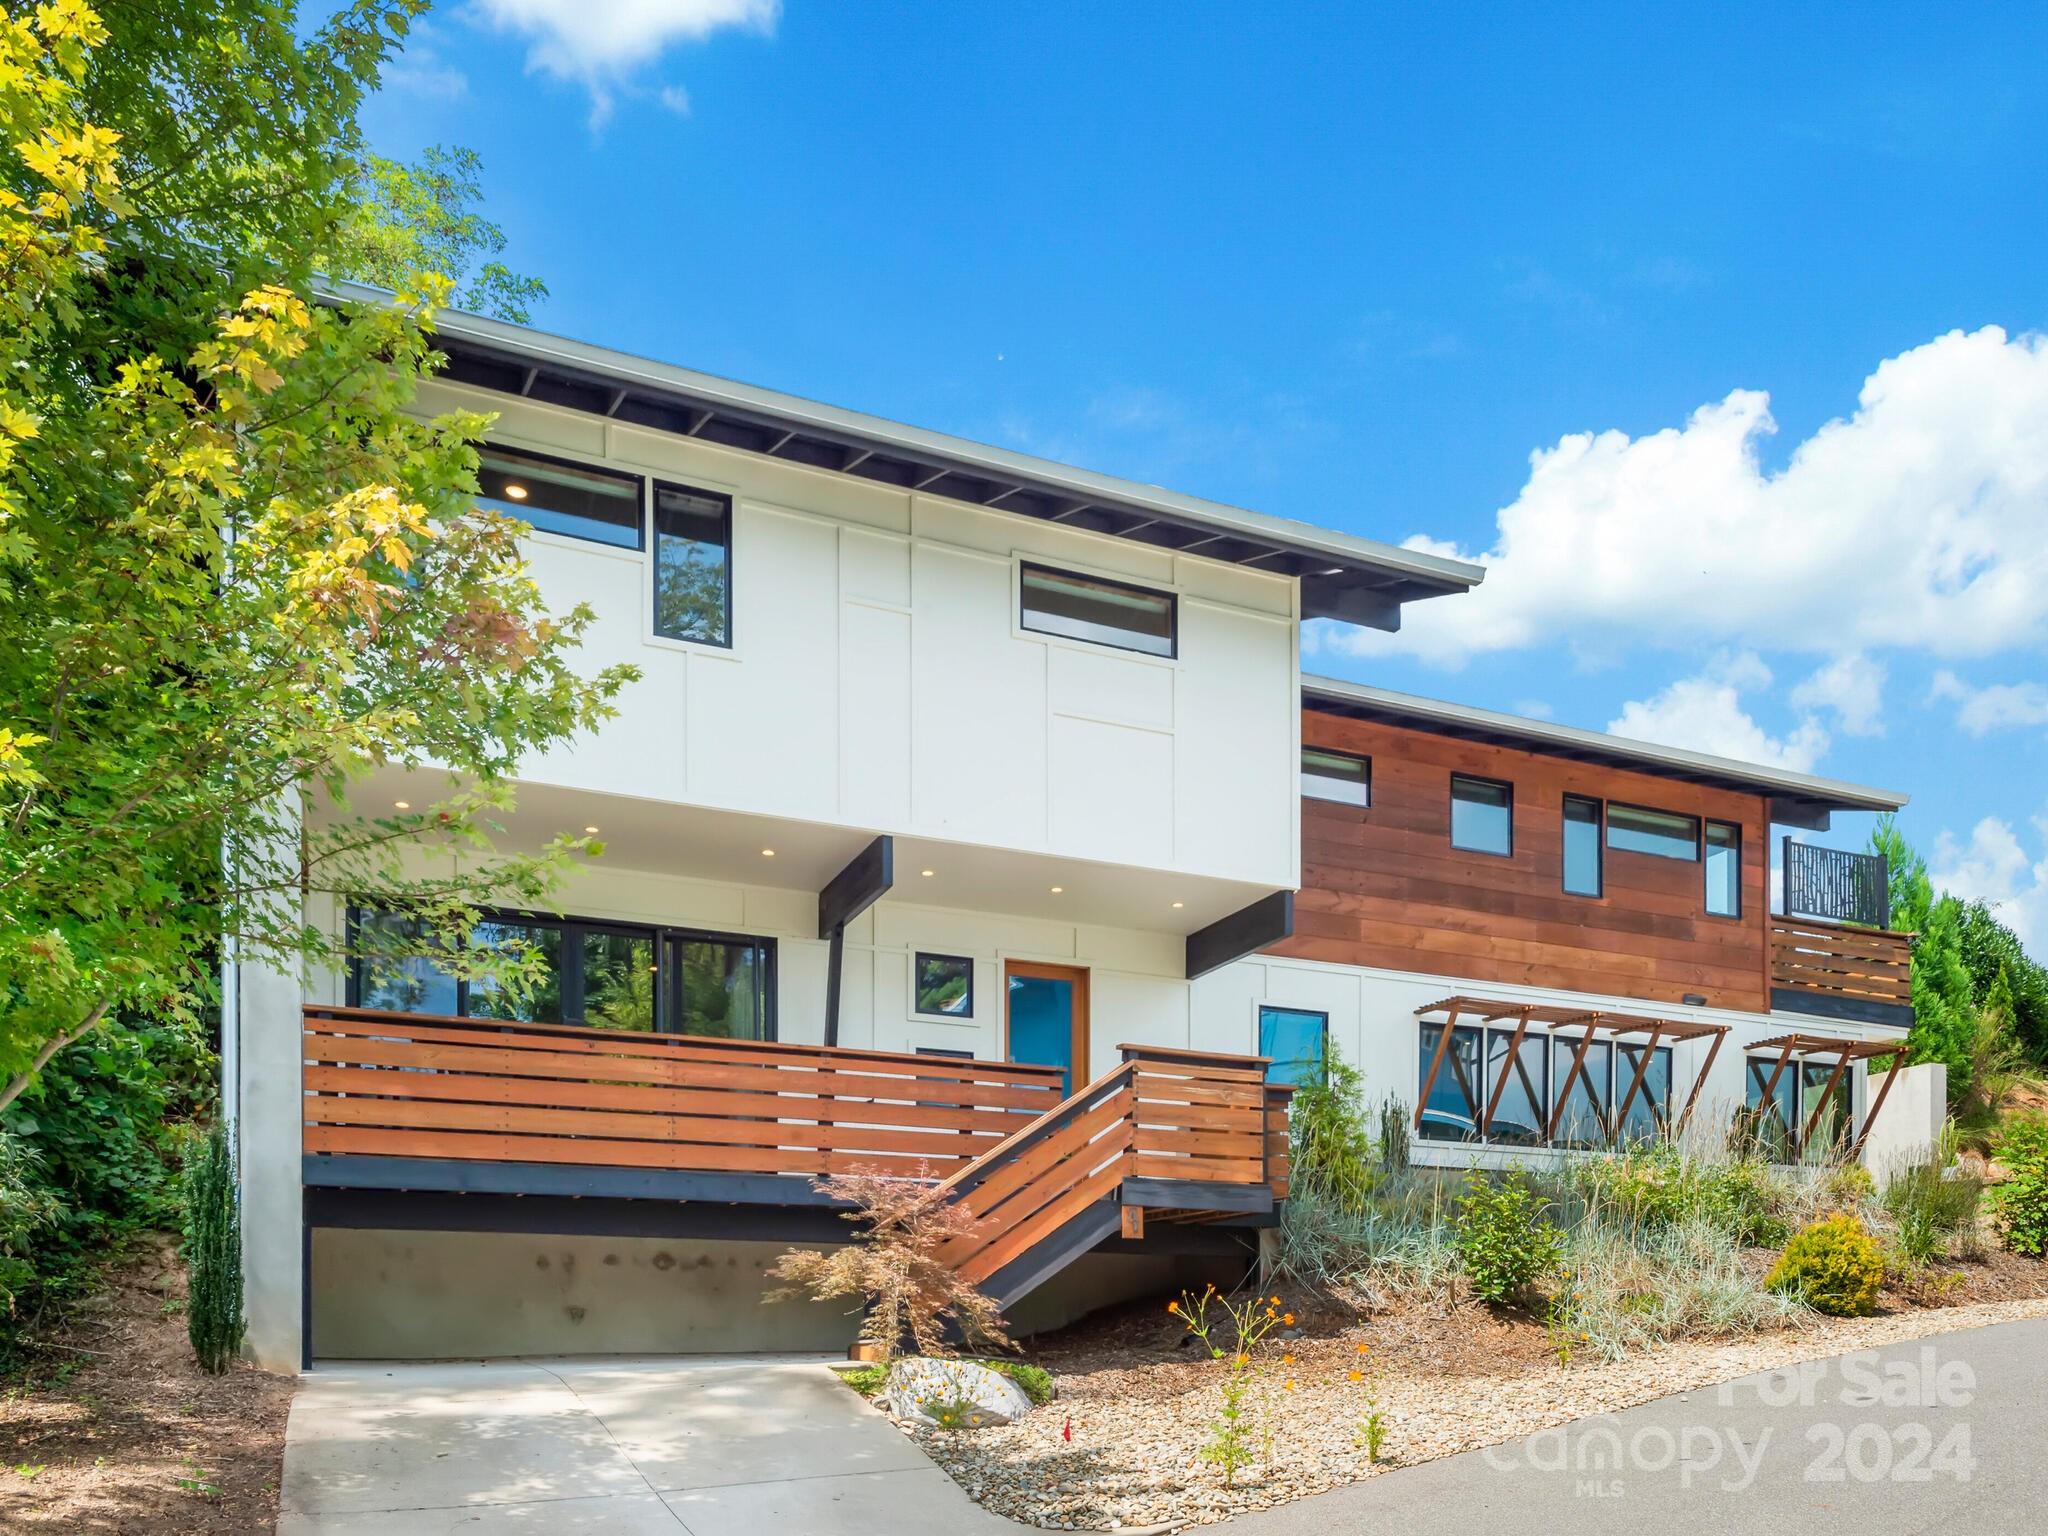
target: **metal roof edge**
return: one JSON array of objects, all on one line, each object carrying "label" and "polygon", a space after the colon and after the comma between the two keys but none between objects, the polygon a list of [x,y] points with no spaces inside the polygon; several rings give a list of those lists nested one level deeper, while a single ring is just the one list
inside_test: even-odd
[{"label": "metal roof edge", "polygon": [[1305,703],[1319,698],[1366,708],[1428,726],[1494,733],[1539,747],[1564,748],[1617,761],[1742,784],[1757,791],[1826,804],[1842,810],[1895,811],[1910,803],[1908,796],[1891,791],[1550,722],[1306,673],[1301,680]]}]

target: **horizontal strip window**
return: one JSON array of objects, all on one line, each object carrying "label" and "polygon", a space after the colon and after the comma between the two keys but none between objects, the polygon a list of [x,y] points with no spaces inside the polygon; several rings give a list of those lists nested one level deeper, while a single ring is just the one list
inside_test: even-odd
[{"label": "horizontal strip window", "polygon": [[1512,824],[1513,790],[1508,783],[1453,774],[1451,778],[1451,843],[1455,849],[1511,857],[1513,847]]},{"label": "horizontal strip window", "polygon": [[1611,849],[1683,861],[1696,861],[1700,856],[1700,823],[1697,817],[1627,805],[1610,803],[1607,808],[1607,846]]},{"label": "horizontal strip window", "polygon": [[1020,626],[1027,631],[1080,640],[1169,659],[1177,654],[1177,596],[1106,579],[1082,576],[1026,563],[1021,570]]},{"label": "horizontal strip window", "polygon": [[632,550],[642,549],[644,488],[641,478],[504,448],[486,447],[479,449],[479,507],[526,521],[538,530]]},{"label": "horizontal strip window", "polygon": [[1582,796],[1566,795],[1563,800],[1562,885],[1565,893],[1591,897],[1601,897],[1604,887],[1602,836],[1602,801]]},{"label": "horizontal strip window", "polygon": [[1321,748],[1303,747],[1301,757],[1301,792],[1305,797],[1369,808],[1371,801],[1371,758]]},{"label": "horizontal strip window", "polygon": [[729,496],[658,482],[654,488],[653,529],[654,632],[663,637],[723,647],[731,646],[732,568],[732,503]]},{"label": "horizontal strip window", "polygon": [[1443,1022],[1425,1021],[1419,1024],[1418,1094],[1423,1100],[1417,1135],[1426,1140],[1520,1147],[1548,1145],[1582,1149],[1638,1146],[1658,1139],[1670,1125],[1674,1066],[1673,1047],[1608,1038],[1588,1041],[1581,1035],[1516,1030],[1512,1025],[1455,1025],[1447,1042]]},{"label": "horizontal strip window", "polygon": [[347,915],[350,961],[347,992],[350,1006],[401,1012],[754,1040],[774,1040],[775,945],[772,939],[519,913],[487,913],[468,938],[474,948],[523,951],[538,960],[538,976],[531,986],[515,989],[494,978],[469,979],[423,953],[426,930],[420,920],[407,914],[352,905]]}]

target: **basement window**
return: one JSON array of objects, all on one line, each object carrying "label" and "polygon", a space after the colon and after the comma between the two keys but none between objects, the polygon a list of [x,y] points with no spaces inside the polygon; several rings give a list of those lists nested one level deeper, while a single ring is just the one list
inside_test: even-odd
[{"label": "basement window", "polygon": [[534,529],[636,551],[642,547],[643,481],[635,477],[509,449],[486,447],[479,450],[477,507],[530,523]]},{"label": "basement window", "polygon": [[1177,654],[1177,596],[1106,579],[1080,576],[1026,563],[1021,570],[1021,627],[1026,631],[1074,639],[1169,659]]}]

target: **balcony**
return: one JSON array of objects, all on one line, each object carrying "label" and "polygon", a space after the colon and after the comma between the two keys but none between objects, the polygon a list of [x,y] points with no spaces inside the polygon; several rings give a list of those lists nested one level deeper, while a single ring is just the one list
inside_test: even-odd
[{"label": "balcony", "polygon": [[1908,1027],[1912,1022],[1911,935],[1889,929],[1888,864],[1882,856],[1859,854],[1802,843],[1787,837],[1783,845],[1784,912],[1769,919],[1769,957],[1772,1009],[1850,1021]]}]

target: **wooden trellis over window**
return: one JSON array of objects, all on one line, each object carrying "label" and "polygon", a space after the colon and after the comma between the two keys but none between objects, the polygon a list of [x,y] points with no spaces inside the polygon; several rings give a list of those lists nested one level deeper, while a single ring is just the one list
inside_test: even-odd
[{"label": "wooden trellis over window", "polygon": [[1746,1050],[1750,1056],[1778,1055],[1773,1070],[1761,1093],[1760,1102],[1776,1113],[1774,1092],[1781,1077],[1795,1058],[1802,1062],[1813,1057],[1835,1056],[1834,1069],[1803,1126],[1787,1126],[1794,1158],[1803,1157],[1806,1143],[1851,1062],[1885,1056],[1893,1058],[1882,1083],[1847,1151],[1847,1160],[1854,1161],[1860,1154],[1908,1052],[1905,1041],[1857,1041],[1828,1036],[1793,1033],[1752,1043]]},{"label": "wooden trellis over window", "polygon": [[[1546,1038],[1577,1042],[1568,1073],[1553,1095],[1542,1137],[1552,1142],[1571,1092],[1580,1077],[1591,1043],[1603,1030],[1611,1040],[1625,1036],[1648,1036],[1636,1061],[1632,1079],[1609,1124],[1606,1112],[1594,1099],[1594,1110],[1605,1138],[1627,1122],[1627,1113],[1642,1090],[1660,1045],[1710,1038],[1708,1053],[1672,1129],[1674,1136],[1686,1126],[1728,1031],[1727,1025],[1645,1016],[1571,1006],[1531,1004],[1456,995],[1416,1009],[1418,1021],[1443,1014],[1442,1030],[1418,1093],[1414,1125],[1420,1133],[1430,1096],[1450,1050],[1454,1031],[1462,1023],[1469,1026],[1516,1024],[1496,1081],[1485,1089],[1477,1134],[1487,1136],[1512,1072],[1519,1073],[1531,1104],[1540,1110],[1533,1084],[1529,1082],[1520,1047],[1534,1025]],[[1465,1085],[1467,1101],[1477,1108],[1483,1098],[1470,1084]],[[1463,1073],[1462,1063],[1454,1063],[1454,1071]]]}]

